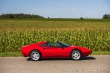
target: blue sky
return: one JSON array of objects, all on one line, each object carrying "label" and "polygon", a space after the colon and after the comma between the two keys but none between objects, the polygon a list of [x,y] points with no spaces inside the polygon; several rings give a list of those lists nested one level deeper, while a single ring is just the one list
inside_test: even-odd
[{"label": "blue sky", "polygon": [[45,17],[60,18],[58,17],[67,18],[80,18],[82,15],[82,17],[95,18],[103,18],[101,17],[105,14],[110,14],[110,0],[0,0],[0,14],[7,13],[22,13],[33,14],[37,14]]}]

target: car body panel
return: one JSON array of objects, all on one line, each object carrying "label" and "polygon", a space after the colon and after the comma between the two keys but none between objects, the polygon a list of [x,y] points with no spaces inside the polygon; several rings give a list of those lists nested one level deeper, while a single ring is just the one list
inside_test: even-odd
[{"label": "car body panel", "polygon": [[27,46],[23,46],[21,50],[22,54],[26,57],[28,57],[31,51],[36,50],[38,50],[41,54],[43,59],[44,58],[69,58],[73,49],[74,51],[76,49],[80,51],[82,55],[82,57],[88,56],[88,55],[92,53],[93,52],[89,49],[84,47],[78,46],[72,46],[62,47],[58,47],[46,46],[42,46],[42,45],[47,43],[45,40],[44,42],[40,42],[33,44],[31,44]]}]

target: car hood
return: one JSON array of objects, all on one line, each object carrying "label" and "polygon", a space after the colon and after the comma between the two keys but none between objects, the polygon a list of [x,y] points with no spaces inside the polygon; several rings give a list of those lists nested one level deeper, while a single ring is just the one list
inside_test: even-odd
[{"label": "car hood", "polygon": [[82,48],[82,46],[69,46],[73,48],[76,47]]},{"label": "car hood", "polygon": [[71,46],[69,47],[74,48],[85,49],[89,50],[91,49],[81,46]]}]

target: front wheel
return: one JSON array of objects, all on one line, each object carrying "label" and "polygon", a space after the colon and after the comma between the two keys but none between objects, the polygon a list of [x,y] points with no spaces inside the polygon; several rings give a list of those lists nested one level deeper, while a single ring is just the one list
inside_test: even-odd
[{"label": "front wheel", "polygon": [[71,59],[74,60],[79,60],[81,57],[81,52],[78,50],[73,50],[71,53]]},{"label": "front wheel", "polygon": [[41,55],[39,51],[35,50],[33,51],[31,51],[30,56],[30,57],[33,61],[37,61],[41,59]]}]

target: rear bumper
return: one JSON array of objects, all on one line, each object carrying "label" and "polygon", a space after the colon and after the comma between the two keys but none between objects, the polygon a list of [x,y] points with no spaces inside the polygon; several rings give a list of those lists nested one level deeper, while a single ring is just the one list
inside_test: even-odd
[{"label": "rear bumper", "polygon": [[25,57],[28,57],[30,55],[27,53],[23,53],[22,51],[22,55]]},{"label": "rear bumper", "polygon": [[22,47],[21,51],[24,57],[28,57],[29,56],[28,49],[27,47]]},{"label": "rear bumper", "polygon": [[25,57],[28,57],[28,54],[27,53],[23,53],[21,54]]}]

